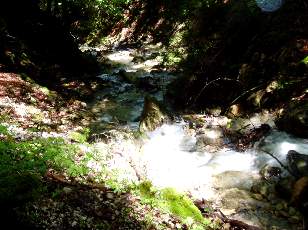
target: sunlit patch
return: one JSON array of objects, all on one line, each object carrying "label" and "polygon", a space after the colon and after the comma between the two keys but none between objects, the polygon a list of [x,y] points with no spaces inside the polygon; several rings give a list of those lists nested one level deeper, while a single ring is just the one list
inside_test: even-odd
[{"label": "sunlit patch", "polygon": [[214,139],[216,139],[221,136],[221,133],[217,130],[208,130],[210,131],[205,131],[205,135],[209,138]]},{"label": "sunlit patch", "polygon": [[21,117],[23,117],[27,116],[28,112],[27,113],[26,106],[24,104],[20,104],[20,105],[15,107],[14,109],[16,114]]},{"label": "sunlit patch", "polygon": [[254,155],[247,153],[242,153],[231,151],[224,150],[222,153],[218,154],[206,165],[205,166],[210,168],[212,169],[212,173],[213,175],[221,173],[225,171],[237,171],[248,172],[252,170],[254,165],[255,157]]},{"label": "sunlit patch", "polygon": [[[176,124],[172,125],[164,125],[153,132],[149,133],[149,141],[143,146],[143,152],[148,178],[152,181],[154,185],[161,187],[174,187],[180,190],[188,190],[197,196],[201,195],[200,190],[202,190],[202,194],[208,198],[216,196],[213,183],[213,176],[226,171],[240,171],[245,175],[254,171],[254,167],[255,155],[247,153],[240,153],[224,149],[214,154],[206,152],[194,152],[193,150],[196,140],[194,136],[187,136],[183,128],[183,124]],[[216,130],[208,130],[207,135],[211,138],[217,138],[221,133]]]},{"label": "sunlit patch", "polygon": [[90,147],[83,144],[80,144],[79,147],[82,152],[86,153],[91,151],[91,148]]},{"label": "sunlit patch", "polygon": [[298,147],[294,144],[287,142],[282,142],[280,145],[280,153],[283,154],[287,154],[288,152],[288,151],[292,150],[296,150],[297,148]]},{"label": "sunlit patch", "polygon": [[91,169],[96,172],[100,172],[102,169],[102,167],[99,162],[93,161],[95,160],[91,160],[87,162],[87,167]]},{"label": "sunlit patch", "polygon": [[136,64],[132,64],[131,67],[132,69],[136,70],[141,69],[148,72],[151,71],[152,68],[157,65],[161,64],[162,60],[156,59],[149,59],[151,60],[147,60],[144,62]]},{"label": "sunlit patch", "polygon": [[122,64],[129,64],[133,59],[133,57],[129,55],[132,53],[129,51],[118,51],[116,52],[115,52],[106,56],[110,61],[116,62]]}]

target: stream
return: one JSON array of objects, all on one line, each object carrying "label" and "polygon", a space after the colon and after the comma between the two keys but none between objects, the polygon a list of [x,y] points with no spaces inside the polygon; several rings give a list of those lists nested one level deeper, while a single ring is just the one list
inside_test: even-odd
[{"label": "stream", "polygon": [[[153,183],[156,187],[173,187],[180,191],[188,192],[196,199],[204,199],[215,208],[219,209],[227,216],[264,229],[301,229],[302,224],[300,214],[286,201],[279,197],[279,192],[275,192],[275,186],[278,180],[282,183],[288,183],[290,176],[288,172],[282,168],[281,178],[273,178],[273,180],[265,180],[260,173],[264,167],[281,167],[280,163],[286,165],[286,156],[289,150],[294,150],[302,154],[308,154],[308,140],[294,137],[286,133],[276,130],[272,115],[264,112],[248,118],[243,118],[232,121],[224,116],[211,116],[204,114],[188,115],[197,119],[185,119],[184,116],[165,124],[153,131],[146,133],[146,137],[137,143],[121,139],[117,142],[116,151],[122,153],[123,158],[133,165],[135,170]],[[97,118],[92,128],[97,134],[104,130],[114,128],[132,131],[137,131],[145,95],[149,94],[162,102],[166,86],[177,77],[163,70],[156,68],[162,60],[158,51],[159,47],[151,46],[142,50],[130,49],[104,51],[101,58],[111,66],[99,76],[104,87],[87,106]],[[222,131],[221,127],[232,126],[235,130],[241,127],[249,130],[262,124],[268,124],[272,128],[270,132],[245,151],[236,151],[228,145],[228,140],[222,137]],[[203,126],[198,128],[191,125],[197,120],[202,122]],[[93,52],[100,52],[101,50],[88,47],[82,49]],[[278,159],[275,159],[266,152],[273,154]],[[125,167],[123,164],[119,164],[118,168]],[[115,164],[120,161],[115,158]]]}]

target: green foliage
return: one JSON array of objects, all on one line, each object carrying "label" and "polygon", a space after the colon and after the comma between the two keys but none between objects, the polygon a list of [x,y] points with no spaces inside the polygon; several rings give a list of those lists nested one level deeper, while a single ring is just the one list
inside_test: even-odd
[{"label": "green foliage", "polygon": [[52,168],[61,172],[65,171],[70,176],[78,177],[87,174],[89,170],[86,166],[87,160],[79,164],[74,163],[74,158],[78,152],[79,149],[77,145],[72,145],[66,144],[64,140],[60,138],[49,138],[47,139],[36,139],[34,140],[17,142],[13,140],[1,141],[0,144],[0,182],[1,186],[0,191],[0,203],[5,203],[14,200],[17,202],[37,197],[44,188],[41,183],[41,177],[45,174],[47,169]]},{"label": "green foliage", "polygon": [[304,59],[303,58],[301,62],[307,65],[308,65],[308,57],[307,55]]},{"label": "green foliage", "polygon": [[71,132],[70,135],[69,135],[72,140],[76,142],[82,143],[86,142],[89,136],[90,130],[87,128],[84,129],[78,132]]},{"label": "green foliage", "polygon": [[89,42],[98,42],[104,34],[107,35],[107,31],[118,22],[123,19],[123,14],[124,10],[128,8],[128,4],[132,1],[130,0],[62,0],[42,0],[40,6],[41,9],[49,14],[58,18],[66,25],[70,28],[71,32],[82,42],[88,41]]},{"label": "green foliage", "polygon": [[8,135],[9,134],[6,126],[0,125],[0,135],[3,134],[4,135]]},{"label": "green foliage", "polygon": [[42,184],[39,175],[29,172],[19,172],[21,171],[12,172],[9,174],[3,175],[2,168],[0,174],[1,175],[0,182],[1,185],[0,190],[0,205],[7,204],[16,204],[34,199],[38,197],[45,189]]},{"label": "green foliage", "polygon": [[170,52],[172,53],[167,53],[166,57],[165,58],[164,63],[168,66],[173,66],[181,62],[182,58],[181,55],[175,52]]}]

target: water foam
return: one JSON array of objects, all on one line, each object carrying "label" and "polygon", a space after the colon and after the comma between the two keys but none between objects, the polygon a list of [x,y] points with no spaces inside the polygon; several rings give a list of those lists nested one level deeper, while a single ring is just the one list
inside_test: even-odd
[{"label": "water foam", "polygon": [[[174,187],[180,190],[193,192],[203,187],[203,194],[207,196],[213,195],[215,186],[214,181],[218,182],[216,176],[220,175],[237,172],[238,177],[243,179],[241,183],[246,183],[247,178],[258,178],[258,174],[261,168],[266,164],[279,166],[278,162],[272,157],[264,152],[260,151],[261,148],[275,155],[281,162],[285,163],[286,153],[292,149],[308,155],[308,144],[305,140],[295,138],[283,132],[274,131],[267,137],[255,146],[255,148],[242,152],[237,152],[233,150],[225,148],[213,153],[205,152],[195,152],[196,137],[185,132],[185,122],[173,124],[166,124],[152,132],[148,134],[149,139],[143,147],[143,157],[146,163],[147,175],[154,185],[161,187]],[[228,179],[222,177],[221,180]]]}]

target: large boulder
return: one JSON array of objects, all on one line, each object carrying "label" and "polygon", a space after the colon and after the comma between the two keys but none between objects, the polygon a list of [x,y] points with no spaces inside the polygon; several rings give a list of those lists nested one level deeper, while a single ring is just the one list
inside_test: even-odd
[{"label": "large boulder", "polygon": [[146,96],[144,102],[144,106],[140,121],[139,128],[140,131],[144,132],[148,131],[152,131],[163,124],[163,122],[167,121],[169,118],[166,112],[166,111],[158,101],[154,98],[150,96]]},{"label": "large boulder", "polygon": [[293,174],[292,175],[298,178],[305,176],[308,177],[308,155],[301,154],[293,150],[289,150],[287,156],[287,162],[289,171]]},{"label": "large boulder", "polygon": [[279,129],[290,133],[299,137],[306,138],[308,137],[308,99],[304,100],[302,100],[298,102],[293,102],[282,112],[281,116],[277,119],[276,124]]}]

